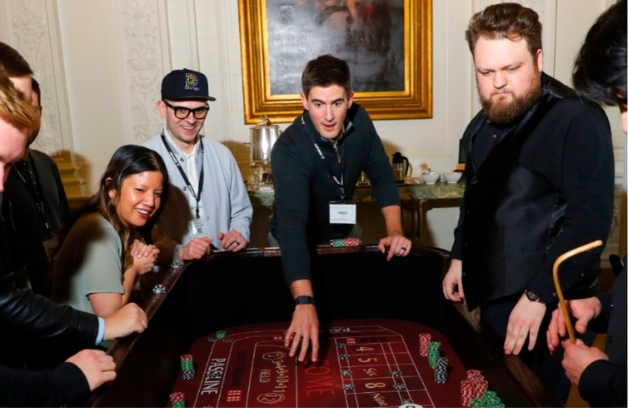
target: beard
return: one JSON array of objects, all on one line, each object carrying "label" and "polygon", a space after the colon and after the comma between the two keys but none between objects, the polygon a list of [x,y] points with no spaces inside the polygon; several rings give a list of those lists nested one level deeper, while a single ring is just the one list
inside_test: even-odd
[{"label": "beard", "polygon": [[499,124],[507,124],[511,123],[516,119],[527,112],[538,100],[542,96],[541,75],[534,75],[530,82],[529,86],[520,96],[511,91],[507,91],[512,95],[512,101],[507,103],[500,101],[495,102],[492,98],[492,93],[487,100],[480,95],[480,99],[483,111],[490,121]]}]

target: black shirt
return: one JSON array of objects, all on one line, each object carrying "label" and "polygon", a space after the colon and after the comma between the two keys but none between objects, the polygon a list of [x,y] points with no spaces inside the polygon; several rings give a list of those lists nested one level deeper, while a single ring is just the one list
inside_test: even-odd
[{"label": "black shirt", "polygon": [[[311,279],[310,250],[315,246],[335,238],[345,238],[350,228],[332,227],[329,222],[329,202],[340,200],[339,190],[330,173],[330,168],[337,179],[343,173],[346,199],[351,201],[359,175],[364,170],[372,185],[380,208],[392,205],[400,205],[398,187],[388,158],[371,120],[363,108],[354,103],[348,112],[344,135],[338,142],[336,151],[332,143],[324,143],[312,123],[307,109],[281,135],[274,145],[271,156],[275,194],[271,224],[271,233],[279,240],[287,285],[298,279]],[[314,143],[318,145],[327,165],[321,159]],[[343,160],[338,162],[339,153]]]}]

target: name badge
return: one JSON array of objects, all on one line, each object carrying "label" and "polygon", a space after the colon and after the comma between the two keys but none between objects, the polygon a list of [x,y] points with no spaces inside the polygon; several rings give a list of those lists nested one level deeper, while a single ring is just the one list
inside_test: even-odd
[{"label": "name badge", "polygon": [[340,203],[338,202],[330,202],[330,224],[356,224],[357,214],[356,208],[356,204],[351,202]]},{"label": "name badge", "polygon": [[199,237],[208,236],[208,231],[206,226],[205,225],[205,221],[202,217],[201,219],[194,219],[190,222],[189,227],[189,231],[190,235],[192,238]]}]

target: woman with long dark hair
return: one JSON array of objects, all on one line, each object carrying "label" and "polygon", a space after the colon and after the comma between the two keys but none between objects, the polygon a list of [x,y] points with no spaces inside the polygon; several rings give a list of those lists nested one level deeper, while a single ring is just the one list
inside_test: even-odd
[{"label": "woman with long dark hair", "polygon": [[114,154],[101,178],[99,190],[73,218],[72,222],[62,232],[63,242],[55,259],[53,275],[53,300],[87,312],[92,312],[101,317],[108,317],[129,302],[133,286],[140,275],[152,269],[159,253],[155,242],[166,238],[159,231],[155,224],[157,216],[167,197],[169,179],[165,164],[159,154],[142,146],[128,145],[119,148]]}]

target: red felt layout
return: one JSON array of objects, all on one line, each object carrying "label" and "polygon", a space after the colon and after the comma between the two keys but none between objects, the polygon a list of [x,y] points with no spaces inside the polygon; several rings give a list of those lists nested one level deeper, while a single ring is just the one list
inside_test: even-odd
[{"label": "red felt layout", "polygon": [[[180,374],[172,391],[185,393],[186,406],[211,407],[397,407],[405,404],[409,407],[444,407],[461,406],[460,382],[466,378],[466,370],[442,334],[431,328],[420,324],[397,320],[370,319],[334,321],[330,329],[321,334],[321,345],[325,351],[320,362],[303,364],[288,356],[289,349],[284,346],[283,338],[288,323],[244,326],[226,329],[226,337],[219,339],[213,333],[196,341],[188,351],[193,357],[197,376],[191,380],[183,380]],[[429,367],[427,357],[419,356],[419,333],[430,333],[433,341],[441,342],[441,355],[449,358],[448,381],[444,384],[434,383],[434,371]]]}]

